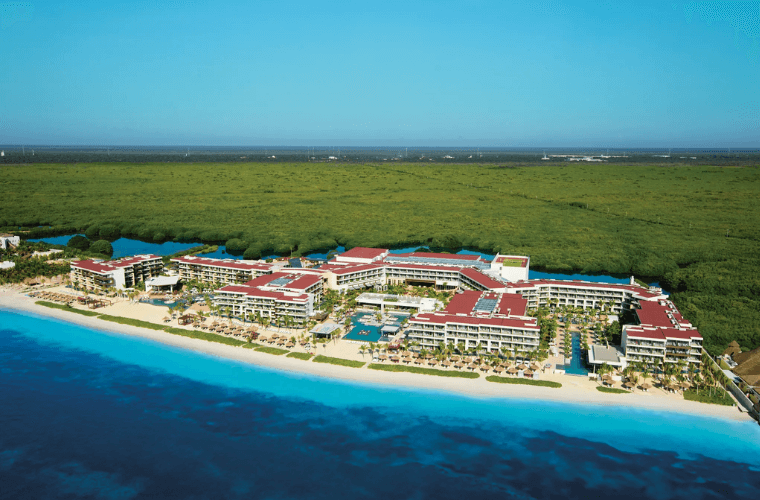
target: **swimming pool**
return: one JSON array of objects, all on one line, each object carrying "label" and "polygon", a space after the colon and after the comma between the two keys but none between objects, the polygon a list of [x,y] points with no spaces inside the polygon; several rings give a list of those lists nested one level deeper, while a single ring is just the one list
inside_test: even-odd
[{"label": "swimming pool", "polygon": [[572,332],[572,358],[570,364],[564,366],[565,372],[566,374],[588,376],[588,370],[584,368],[582,360],[582,352],[579,332]]},{"label": "swimming pool", "polygon": [[[378,314],[365,312],[356,314],[351,317],[352,328],[349,333],[342,337],[346,340],[350,340],[368,342],[379,342],[383,337],[381,330],[384,325],[368,324],[363,323],[362,321],[370,321]],[[398,323],[409,315],[405,314],[386,314],[387,318],[384,324]],[[366,333],[360,334],[362,332]]]}]

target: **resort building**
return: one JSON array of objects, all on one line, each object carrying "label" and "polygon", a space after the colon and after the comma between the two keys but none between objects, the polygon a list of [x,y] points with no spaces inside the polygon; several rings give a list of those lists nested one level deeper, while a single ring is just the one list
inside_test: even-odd
[{"label": "resort building", "polygon": [[407,296],[390,294],[368,293],[363,293],[356,298],[357,304],[372,307],[378,307],[383,313],[386,309],[410,312],[432,312],[442,305],[440,301],[432,298]]},{"label": "resort building", "polygon": [[196,281],[203,283],[240,284],[265,274],[270,274],[278,267],[272,264],[253,262],[243,262],[232,259],[215,259],[193,256],[184,256],[171,259],[171,261],[176,263],[180,278],[183,282]]},{"label": "resort building", "polygon": [[350,290],[372,287],[378,288],[386,284],[385,275],[385,268],[383,264],[365,264],[350,266],[337,265],[330,263],[319,268],[324,274],[326,284],[328,288],[344,292]]},{"label": "resort building", "polygon": [[381,261],[390,254],[388,249],[383,249],[359,247],[355,247],[343,253],[338,255],[334,258],[334,262],[340,264],[369,264]]},{"label": "resort building", "polygon": [[491,264],[491,270],[499,274],[505,280],[510,282],[527,281],[529,277],[530,258],[525,256],[519,256],[503,255],[497,254]]},{"label": "resort building", "polygon": [[258,316],[272,321],[276,321],[288,318],[295,324],[305,324],[314,313],[314,305],[321,301],[323,290],[323,278],[318,275],[282,272],[276,272],[268,275],[263,275],[242,285],[229,285],[216,290],[212,300],[214,305],[223,309],[228,309],[231,314],[245,320],[249,320]]},{"label": "resort building", "polygon": [[598,283],[582,281],[535,280],[525,282],[511,283],[506,286],[510,292],[518,293],[528,300],[528,308],[547,307],[551,305],[559,305],[586,308],[601,308],[602,304],[607,304],[611,312],[617,314],[637,306],[643,301],[655,301],[666,297],[659,288],[652,287],[646,288],[636,284],[618,284]]},{"label": "resort building", "polygon": [[4,250],[13,247],[17,247],[20,243],[20,236],[15,236],[11,234],[0,234],[0,249]]},{"label": "resort building", "polygon": [[661,362],[672,363],[701,364],[703,337],[680,313],[671,301],[664,300],[642,302],[635,313],[638,324],[624,326],[622,332],[622,346],[625,351],[627,362],[639,361],[658,366]]},{"label": "resort building", "polygon": [[491,264],[479,255],[466,255],[439,253],[420,252],[412,252],[414,253],[396,254],[390,254],[383,260],[387,263],[394,264],[416,264],[428,266],[469,267],[486,270],[491,268]]},{"label": "resort building", "polygon": [[163,271],[163,262],[161,257],[156,255],[136,255],[136,256],[113,261],[89,260],[74,261],[70,263],[71,269],[70,276],[73,283],[87,290],[96,291],[105,291],[109,288],[123,289],[132,287],[139,282],[143,282],[149,278],[160,275]]},{"label": "resort building", "polygon": [[266,320],[274,322],[290,318],[294,324],[304,325],[313,313],[314,307],[313,296],[306,294],[265,290],[261,288],[241,285],[228,285],[216,291],[213,300],[214,306],[222,308],[223,312],[228,309],[231,315],[245,320],[253,320],[260,316]]},{"label": "resort building", "polygon": [[517,294],[487,292],[465,291],[455,296],[444,311],[440,312],[418,314],[410,318],[406,334],[408,340],[418,342],[423,348],[430,349],[438,347],[440,343],[458,345],[465,349],[478,348],[494,352],[504,349],[527,352],[537,350],[540,342],[540,329],[535,318],[524,317],[528,302]]}]

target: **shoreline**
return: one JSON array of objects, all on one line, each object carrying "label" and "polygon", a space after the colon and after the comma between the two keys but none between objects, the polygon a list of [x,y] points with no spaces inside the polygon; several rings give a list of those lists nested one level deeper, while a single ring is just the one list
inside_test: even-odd
[{"label": "shoreline", "polygon": [[627,407],[653,411],[660,411],[745,422],[754,422],[751,417],[734,407],[707,404],[651,393],[606,394],[595,390],[596,384],[581,377],[561,376],[562,388],[552,388],[528,385],[500,384],[489,382],[482,376],[476,379],[449,378],[403,372],[387,372],[362,368],[355,368],[319,363],[281,356],[277,356],[244,348],[176,335],[167,332],[109,322],[100,319],[45,307],[35,304],[35,300],[16,290],[0,287],[0,309],[56,319],[97,330],[135,336],[217,357],[251,364],[270,369],[296,374],[322,377],[374,386],[429,390],[477,398],[540,400],[576,405],[610,407]]}]

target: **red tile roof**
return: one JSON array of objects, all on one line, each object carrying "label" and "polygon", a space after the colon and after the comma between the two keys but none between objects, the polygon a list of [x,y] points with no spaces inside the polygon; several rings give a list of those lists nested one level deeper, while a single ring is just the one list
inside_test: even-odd
[{"label": "red tile roof", "polygon": [[476,282],[489,289],[498,289],[505,288],[507,285],[504,283],[495,280],[481,273],[474,269],[470,268],[463,268],[459,271],[462,275],[466,276]]},{"label": "red tile roof", "polygon": [[504,293],[501,297],[498,307],[499,313],[514,316],[525,316],[527,309],[528,300],[522,298],[522,296],[518,294]]},{"label": "red tile roof", "polygon": [[305,290],[321,281],[321,276],[309,274],[300,274],[284,272],[276,272],[268,275],[263,275],[245,283],[245,286],[254,287],[261,287],[268,286],[273,281],[282,278],[287,278],[292,280],[284,285],[271,285],[288,290]]},{"label": "red tile roof", "polygon": [[388,252],[388,249],[371,248],[361,247],[355,247],[339,255],[339,257],[353,258],[364,259],[373,259],[381,257],[383,254]]},{"label": "red tile roof", "polygon": [[477,291],[463,291],[465,292],[455,294],[454,296],[444,311],[449,314],[457,315],[459,314],[466,315],[471,313],[475,305],[480,298],[482,293]]}]

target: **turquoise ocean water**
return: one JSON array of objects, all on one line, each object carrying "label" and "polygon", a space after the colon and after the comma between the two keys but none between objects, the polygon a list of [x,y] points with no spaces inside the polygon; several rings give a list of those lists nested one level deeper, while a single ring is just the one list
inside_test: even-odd
[{"label": "turquoise ocean water", "polygon": [[406,498],[752,498],[760,484],[760,428],[758,424],[626,408],[588,406],[515,399],[477,398],[439,392],[354,383],[277,371],[171,347],[145,339],[85,328],[66,322],[0,310],[0,473],[0,498],[384,498],[390,495]]}]

